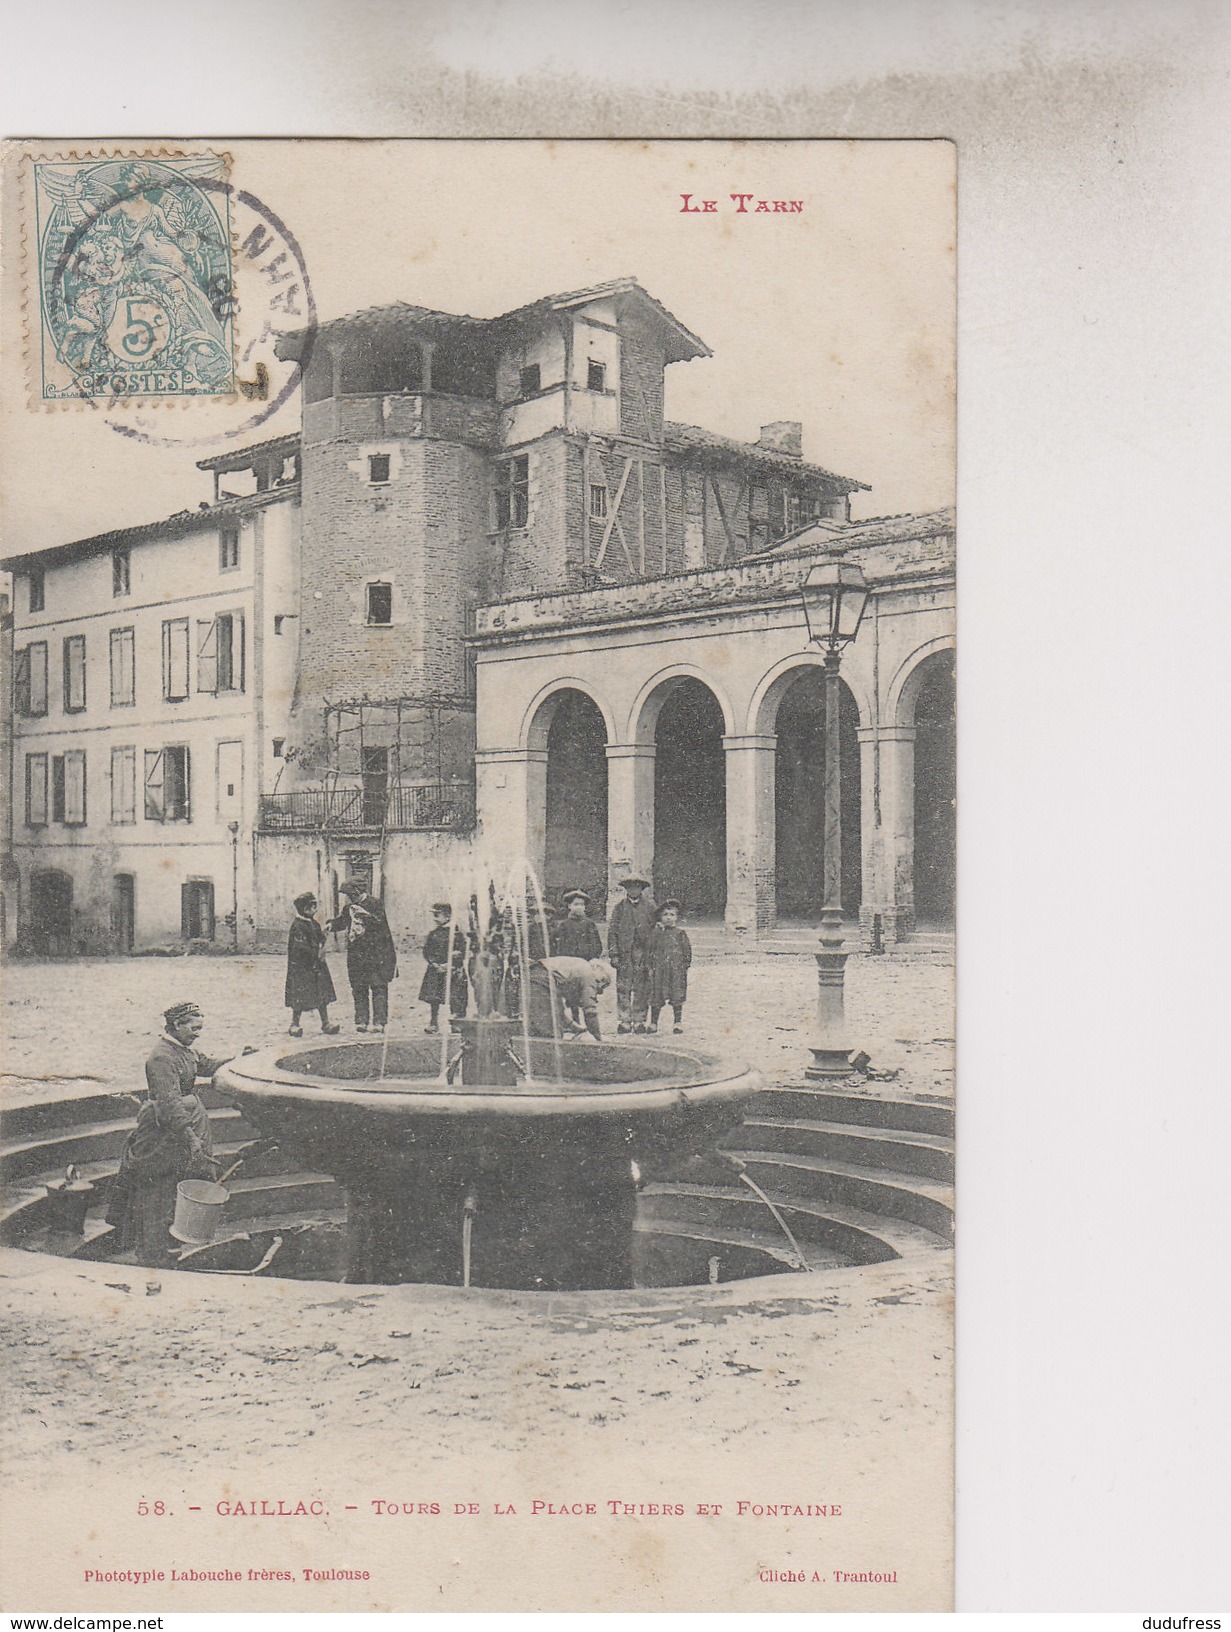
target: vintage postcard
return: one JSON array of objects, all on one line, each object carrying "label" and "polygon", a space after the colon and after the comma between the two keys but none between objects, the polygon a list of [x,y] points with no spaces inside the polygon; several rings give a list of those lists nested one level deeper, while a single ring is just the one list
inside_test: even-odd
[{"label": "vintage postcard", "polygon": [[3,430],[2,899],[5,972],[3,1600],[31,1611],[929,1611],[953,1605],[955,148],[946,141],[98,141],[11,142],[4,151],[0,406]]}]

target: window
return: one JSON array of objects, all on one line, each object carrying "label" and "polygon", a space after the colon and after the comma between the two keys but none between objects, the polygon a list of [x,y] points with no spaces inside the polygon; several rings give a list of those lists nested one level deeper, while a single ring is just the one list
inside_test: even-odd
[{"label": "window", "polygon": [[29,574],[28,585],[28,609],[30,613],[42,612],[45,608],[45,573],[43,568],[32,568]]},{"label": "window", "polygon": [[591,517],[595,519],[605,519],[608,513],[608,490],[604,484],[591,484],[589,491],[589,512]]},{"label": "window", "polygon": [[221,613],[211,620],[197,620],[197,692],[210,694],[229,691],[243,691],[245,678],[244,670],[245,650],[243,612]]},{"label": "window", "polygon": [[498,528],[526,527],[529,515],[529,455],[522,455],[499,463],[496,468],[496,520]]},{"label": "window", "polygon": [[131,706],[135,701],[135,663],[134,630],[131,626],[110,630],[110,702],[112,707]]},{"label": "window", "polygon": [[133,746],[112,747],[111,754],[111,819],[113,824],[123,825],[135,823],[136,818],[136,751]]},{"label": "window", "polygon": [[285,738],[275,736],[272,740],[272,756],[279,759],[284,757]]},{"label": "window", "polygon": [[820,518],[823,512],[823,501],[820,495],[794,491],[786,494],[786,532],[792,533]]},{"label": "window", "polygon": [[523,366],[520,371],[520,395],[524,397],[537,393],[541,388],[541,371],[539,363]]},{"label": "window", "polygon": [[172,746],[157,750],[145,750],[144,811],[146,819],[165,822],[190,820],[190,753],[186,746]]},{"label": "window", "polygon": [[41,717],[46,715],[48,706],[48,648],[46,642],[36,642],[19,651],[16,656],[14,677],[16,706],[19,713],[26,717]]},{"label": "window", "polygon": [[373,582],[366,585],[366,620],[369,625],[390,625],[392,621],[392,585],[385,582]]},{"label": "window", "polygon": [[123,596],[129,593],[131,584],[130,553],[127,548],[119,548],[112,552],[112,589],[113,597]]},{"label": "window", "polygon": [[86,644],[84,635],[76,635],[65,638],[63,645],[63,706],[65,712],[82,712],[86,706]]},{"label": "window", "polygon": [[606,365],[591,359],[587,365],[587,389],[591,391],[603,391],[605,386]]},{"label": "window", "polygon": [[370,484],[375,485],[385,484],[390,481],[391,463],[391,456],[387,454],[375,454],[368,457],[368,479]]},{"label": "window", "polygon": [[26,782],[25,786],[26,808],[26,825],[31,826],[45,826],[48,819],[48,756],[44,753],[26,755]]},{"label": "window", "polygon": [[220,533],[219,552],[220,570],[229,570],[237,568],[239,564],[239,543],[240,531],[238,522],[223,523]]},{"label": "window", "polygon": [[273,620],[273,632],[275,636],[281,636],[283,633],[283,627],[285,616],[284,614],[275,614]]},{"label": "window", "polygon": [[189,694],[189,620],[185,618],[164,620],[162,629],[163,694],[166,701],[178,701],[186,699]]},{"label": "window", "polygon": [[181,885],[182,936],[187,940],[213,940],[215,931],[214,888],[212,881],[204,880],[188,880]]},{"label": "window", "polygon": [[53,822],[77,826],[86,823],[86,756],[83,750],[74,750],[53,757],[51,764],[51,817]]}]

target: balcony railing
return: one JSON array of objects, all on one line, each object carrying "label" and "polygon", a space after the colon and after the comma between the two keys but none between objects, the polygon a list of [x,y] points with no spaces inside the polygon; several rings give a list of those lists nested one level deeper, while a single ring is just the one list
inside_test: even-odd
[{"label": "balcony railing", "polygon": [[475,827],[475,791],[472,784],[396,785],[387,789],[358,788],[308,789],[261,796],[259,826],[262,832],[355,832],[379,830],[402,831],[426,830],[468,832]]}]

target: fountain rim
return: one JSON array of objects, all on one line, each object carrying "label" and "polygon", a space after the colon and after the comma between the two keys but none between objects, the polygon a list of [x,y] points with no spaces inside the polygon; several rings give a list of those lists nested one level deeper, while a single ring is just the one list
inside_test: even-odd
[{"label": "fountain rim", "polygon": [[[356,1047],[357,1038],[266,1049],[228,1061],[214,1074],[214,1085],[222,1091],[285,1101],[299,1105],[343,1106],[391,1115],[418,1114],[452,1119],[482,1115],[509,1118],[599,1116],[657,1111],[730,1102],[752,1097],[762,1086],[762,1076],[754,1067],[679,1045],[603,1043],[605,1050],[627,1049],[630,1054],[650,1048],[685,1061],[694,1069],[668,1077],[609,1083],[588,1083],[569,1078],[536,1092],[537,1085],[446,1087],[435,1077],[389,1076],[382,1081],[335,1079],[286,1069],[281,1062],[297,1054],[318,1054]],[[419,1038],[390,1036],[390,1042],[420,1042]],[[381,1046],[374,1040],[365,1040],[364,1047]],[[551,1039],[534,1039],[550,1048]]]}]

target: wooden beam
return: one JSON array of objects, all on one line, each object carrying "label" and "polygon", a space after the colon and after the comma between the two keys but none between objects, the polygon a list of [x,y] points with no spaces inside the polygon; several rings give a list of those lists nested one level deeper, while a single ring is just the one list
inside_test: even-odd
[{"label": "wooden beam", "polygon": [[597,571],[605,559],[613,531],[618,530],[622,547],[629,565],[629,570],[633,570],[622,528],[618,528],[618,514],[633,462],[632,457],[626,458],[617,491],[613,501],[610,505],[598,552],[594,561],[594,566]]},{"label": "wooden beam", "polygon": [[646,570],[645,509],[645,492],[644,461],[639,458],[637,462],[638,476],[638,507],[637,511],[638,537],[638,552],[641,577],[645,577]]},{"label": "wooden beam", "polygon": [[665,576],[668,570],[667,506],[666,464],[660,461],[659,465],[660,475],[660,506],[662,571]]}]

